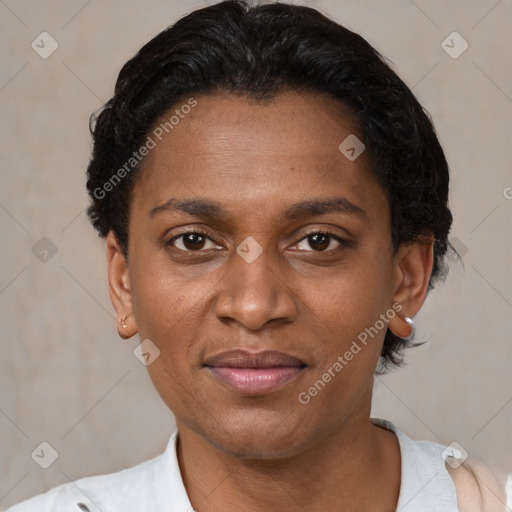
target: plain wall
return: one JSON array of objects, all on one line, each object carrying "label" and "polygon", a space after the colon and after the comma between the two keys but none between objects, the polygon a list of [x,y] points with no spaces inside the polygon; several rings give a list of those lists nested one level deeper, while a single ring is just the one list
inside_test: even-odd
[{"label": "plain wall", "polygon": [[[0,3],[0,101],[1,121],[0,250],[0,324],[2,329],[0,371],[0,509],[78,477],[115,471],[160,454],[175,426],[173,418],[153,388],[144,366],[132,355],[139,338],[123,341],[117,335],[114,313],[107,291],[105,246],[86,219],[85,171],[90,152],[89,115],[110,98],[120,68],[150,37],[202,3],[173,0],[123,1],[6,0]],[[512,469],[512,370],[511,317],[512,309],[511,246],[512,188],[510,127],[512,110],[512,1],[497,1],[319,0],[301,3],[315,7],[367,38],[391,63],[432,116],[452,172],[451,205],[455,220],[451,238],[463,256],[463,264],[452,263],[448,279],[432,293],[417,320],[418,341],[429,339],[427,344],[409,351],[405,368],[377,380],[372,415],[390,420],[412,437],[446,443],[457,441],[471,454],[484,462],[508,470]],[[39,468],[30,455],[43,440],[56,448],[60,457],[47,469]],[[42,59],[30,45],[42,31],[48,31],[60,46],[48,59]],[[470,46],[455,60],[440,45],[452,31],[458,31]],[[33,246],[44,236],[51,240],[58,252],[45,263],[33,254]]]}]

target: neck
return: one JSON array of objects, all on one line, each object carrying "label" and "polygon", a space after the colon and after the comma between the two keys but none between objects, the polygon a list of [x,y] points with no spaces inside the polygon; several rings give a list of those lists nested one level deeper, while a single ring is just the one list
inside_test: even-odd
[{"label": "neck", "polygon": [[368,410],[365,414],[353,414],[329,434],[300,453],[290,457],[278,459],[238,458],[221,450],[206,439],[177,421],[179,435],[178,444],[178,460],[184,484],[193,507],[198,512],[240,512],[275,512],[285,510],[317,510],[384,511],[395,510],[399,495],[401,472],[400,448],[395,434],[370,422]]}]

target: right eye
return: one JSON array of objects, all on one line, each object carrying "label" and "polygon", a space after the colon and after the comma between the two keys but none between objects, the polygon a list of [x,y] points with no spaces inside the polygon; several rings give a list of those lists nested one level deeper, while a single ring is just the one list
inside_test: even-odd
[{"label": "right eye", "polygon": [[169,240],[166,245],[170,245],[179,250],[187,252],[197,252],[205,248],[204,246],[209,242],[213,245],[210,247],[206,247],[206,250],[214,248],[219,248],[207,234],[198,230],[181,233],[180,235],[175,236]]}]

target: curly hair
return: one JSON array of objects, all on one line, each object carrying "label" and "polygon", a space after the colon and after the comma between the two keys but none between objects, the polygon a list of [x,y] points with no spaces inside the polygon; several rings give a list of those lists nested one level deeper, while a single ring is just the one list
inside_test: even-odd
[{"label": "curly hair", "polygon": [[[449,168],[430,116],[407,86],[385,61],[383,56],[362,37],[323,15],[315,9],[276,2],[262,5],[250,5],[247,0],[227,0],[194,11],[160,33],[141,48],[120,70],[113,96],[89,122],[94,144],[87,172],[87,188],[92,201],[86,213],[101,237],[113,231],[127,260],[129,207],[134,184],[143,167],[144,159],[134,162],[132,171],[119,173],[141,145],[158,119],[187,97],[224,91],[261,101],[272,98],[284,90],[305,91],[327,94],[353,111],[370,158],[371,167],[387,196],[390,208],[393,251],[403,243],[421,241],[426,234],[434,237],[434,262],[428,290],[447,273],[444,258],[449,245],[448,238],[452,217],[448,204]],[[403,364],[403,349],[409,344],[388,330],[385,336],[378,373]]]}]

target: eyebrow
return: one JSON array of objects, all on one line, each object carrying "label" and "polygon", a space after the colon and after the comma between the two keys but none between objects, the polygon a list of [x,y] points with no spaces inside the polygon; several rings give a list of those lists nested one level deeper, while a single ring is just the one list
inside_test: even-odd
[{"label": "eyebrow", "polygon": [[[283,211],[283,220],[293,220],[333,213],[341,213],[363,218],[367,218],[366,212],[359,206],[342,197],[334,197],[336,198],[307,200],[290,205]],[[166,212],[182,212],[192,216],[207,219],[215,218],[225,220],[229,217],[228,212],[223,208],[221,204],[215,201],[202,199],[192,199],[178,200],[171,198],[163,204],[152,208],[149,213],[149,217],[153,218]]]}]

